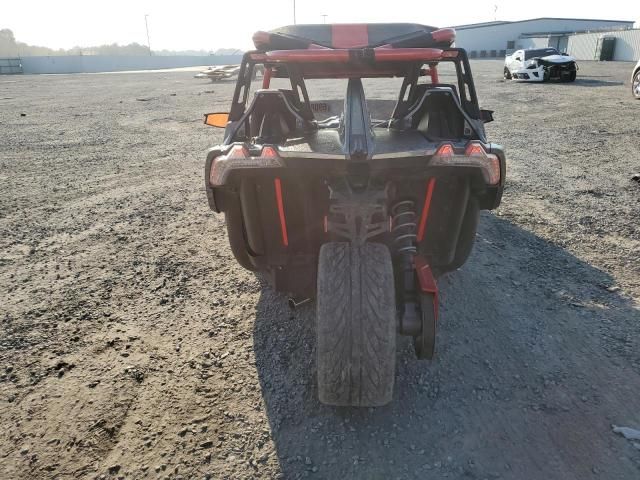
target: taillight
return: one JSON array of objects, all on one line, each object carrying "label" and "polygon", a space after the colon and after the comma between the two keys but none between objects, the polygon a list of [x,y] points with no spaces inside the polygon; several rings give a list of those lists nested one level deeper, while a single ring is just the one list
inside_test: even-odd
[{"label": "taillight", "polygon": [[270,146],[267,146],[262,149],[261,156],[263,158],[279,158],[279,156],[275,148],[274,148]]},{"label": "taillight", "polygon": [[443,156],[450,157],[455,155],[454,147],[450,144],[443,144],[438,150],[436,154],[436,156]]},{"label": "taillight", "polygon": [[467,147],[465,151],[465,155],[470,156],[483,156],[485,153],[484,149],[480,144],[476,143],[470,143]]},{"label": "taillight", "polygon": [[234,145],[226,156],[227,159],[244,159],[249,158],[249,154],[247,148],[242,145]]},{"label": "taillight", "polygon": [[437,166],[456,166],[479,167],[487,184],[492,185],[498,185],[500,181],[500,163],[499,159],[495,154],[487,153],[481,143],[475,142],[470,142],[467,146],[464,154],[457,154],[452,144],[444,144],[440,146],[431,160],[430,165]]},{"label": "taillight", "polygon": [[249,168],[271,168],[284,166],[280,157],[277,151],[274,147],[268,146],[263,147],[259,156],[252,156],[244,145],[235,144],[226,155],[221,155],[213,160],[209,177],[210,186],[217,186],[224,185],[231,170]]}]

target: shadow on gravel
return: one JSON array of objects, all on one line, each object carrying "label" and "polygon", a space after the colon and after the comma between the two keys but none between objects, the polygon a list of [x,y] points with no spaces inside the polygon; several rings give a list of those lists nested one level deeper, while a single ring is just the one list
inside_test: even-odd
[{"label": "shadow on gravel", "polygon": [[615,81],[597,80],[590,78],[578,77],[574,82],[564,83],[569,86],[576,85],[574,86],[593,87],[598,87],[615,86],[624,85],[624,82],[619,81]]},{"label": "shadow on gravel", "polygon": [[637,478],[640,460],[633,446],[612,434],[610,424],[640,423],[640,401],[635,393],[640,389],[640,333],[637,320],[640,312],[621,295],[605,290],[613,284],[610,276],[540,238],[500,218],[488,214],[483,217],[472,257],[462,269],[439,280],[443,303],[436,361],[432,363],[417,361],[407,338],[399,339],[396,386],[393,404],[377,409],[334,408],[321,405],[317,399],[314,352],[314,304],[291,313],[284,297],[265,287],[257,308],[254,341],[257,369],[283,478],[360,478],[364,479],[427,478],[556,478],[571,479],[604,478]]}]

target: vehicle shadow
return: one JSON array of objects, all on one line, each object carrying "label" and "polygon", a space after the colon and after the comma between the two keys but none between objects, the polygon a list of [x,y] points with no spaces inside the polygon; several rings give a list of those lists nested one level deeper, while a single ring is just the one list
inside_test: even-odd
[{"label": "vehicle shadow", "polygon": [[587,78],[578,76],[578,78],[573,82],[566,83],[566,85],[571,85],[589,87],[596,87],[615,86],[624,85],[624,82],[620,81],[616,81],[598,80],[591,78]]},{"label": "vehicle shadow", "polygon": [[439,279],[442,303],[437,359],[432,362],[417,361],[409,341],[404,337],[398,340],[397,373],[394,400],[390,405],[374,409],[334,408],[318,403],[315,373],[315,313],[313,304],[294,312],[288,309],[286,297],[264,287],[257,307],[254,337],[256,364],[282,478],[351,478],[374,479],[407,478],[555,478],[574,479],[595,478],[595,471],[607,478],[635,478],[637,452],[628,442],[612,434],[610,424],[640,424],[640,380],[640,310],[630,299],[605,289],[615,282],[610,276],[535,235],[493,215],[484,214],[472,257],[462,269]]},{"label": "vehicle shadow", "polygon": [[[546,84],[557,85],[569,87],[573,86],[584,87],[595,87],[618,86],[626,84],[621,81],[613,81],[597,80],[578,76],[578,77],[575,81],[571,82],[562,81],[558,80],[549,80]],[[546,83],[536,82],[529,82],[523,81],[519,84],[526,84],[531,86],[538,85],[543,85]],[[503,79],[499,82],[509,82]]]}]

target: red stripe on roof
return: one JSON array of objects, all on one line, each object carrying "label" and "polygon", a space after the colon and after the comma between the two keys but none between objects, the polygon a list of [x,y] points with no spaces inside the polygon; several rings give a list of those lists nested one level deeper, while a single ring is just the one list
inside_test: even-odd
[{"label": "red stripe on roof", "polygon": [[332,46],[335,48],[354,48],[367,46],[369,44],[368,27],[366,24],[334,24],[332,27]]}]

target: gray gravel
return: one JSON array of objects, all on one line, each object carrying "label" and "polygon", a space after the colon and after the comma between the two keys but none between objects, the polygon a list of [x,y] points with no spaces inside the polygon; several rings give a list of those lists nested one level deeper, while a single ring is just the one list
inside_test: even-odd
[{"label": "gray gravel", "polygon": [[356,410],[321,406],[317,400],[314,371],[314,305],[290,313],[285,298],[236,265],[228,248],[223,220],[208,210],[203,190],[202,167],[206,147],[221,140],[220,132],[201,125],[202,112],[227,110],[233,84],[196,81],[189,72],[0,77],[0,425],[0,477],[5,478],[174,478],[541,479],[639,479],[640,451],[611,429],[614,424],[640,429],[640,186],[630,178],[640,170],[640,102],[630,99],[630,63],[582,63],[576,84],[519,84],[501,81],[501,62],[479,61],[472,63],[482,106],[495,110],[496,122],[488,125],[489,138],[508,147],[508,184],[500,210],[483,216],[472,258],[463,268],[441,279],[442,309],[436,361],[417,362],[408,339],[399,341],[395,401],[385,408]]}]

